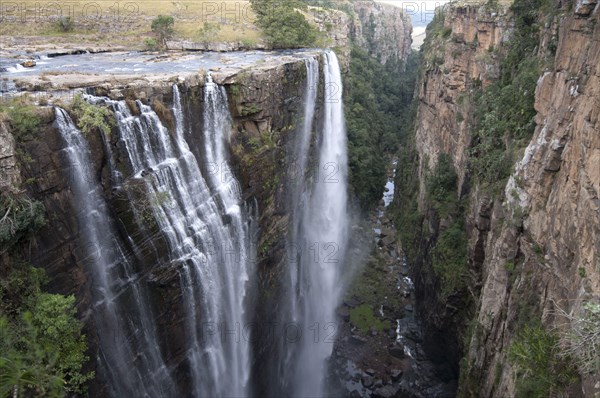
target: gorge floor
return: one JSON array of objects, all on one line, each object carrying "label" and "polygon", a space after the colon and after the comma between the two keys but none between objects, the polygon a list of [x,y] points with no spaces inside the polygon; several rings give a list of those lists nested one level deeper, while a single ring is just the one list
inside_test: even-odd
[{"label": "gorge floor", "polygon": [[422,345],[422,331],[416,307],[413,281],[409,278],[410,270],[399,241],[396,236],[396,229],[387,210],[393,196],[396,161],[390,161],[388,172],[388,179],[383,197],[376,208],[370,212],[368,219],[355,232],[355,239],[362,241],[362,247],[370,247],[371,253],[364,267],[353,283],[337,312],[340,324],[338,336],[330,362],[332,366],[330,378],[334,396],[369,397],[454,397],[456,393],[456,380],[445,364],[435,363],[427,355]]}]

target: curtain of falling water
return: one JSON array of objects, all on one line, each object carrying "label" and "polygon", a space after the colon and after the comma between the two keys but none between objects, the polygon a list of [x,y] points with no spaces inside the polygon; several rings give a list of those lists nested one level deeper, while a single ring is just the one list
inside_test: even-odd
[{"label": "curtain of falling water", "polygon": [[[337,328],[335,310],[339,303],[343,292],[343,276],[348,237],[347,178],[347,142],[343,111],[341,74],[337,58],[333,52],[329,51],[324,54],[323,129],[317,137],[318,172],[311,178],[304,179],[306,185],[301,188],[301,198],[295,209],[292,236],[300,252],[298,256],[290,256],[291,264],[292,289],[289,293],[293,297],[291,306],[292,320],[300,326],[302,337],[295,348],[293,370],[290,381],[292,395],[317,397],[326,394],[324,383],[327,371],[326,361],[330,357]],[[303,135],[310,136],[315,105],[313,96],[307,91]],[[300,158],[304,163],[308,157],[308,138],[303,137],[300,141]],[[314,80],[314,66],[307,62],[308,81]]]},{"label": "curtain of falling water", "polygon": [[[231,128],[225,91],[208,78],[205,88],[205,101],[203,134],[206,146],[203,161],[211,164],[204,176],[184,137],[184,122],[180,96],[177,86],[173,86],[175,126],[174,135],[169,132],[152,108],[138,101],[139,116],[133,116],[126,102],[87,96],[90,102],[109,104],[115,113],[120,143],[135,178],[144,179],[152,215],[169,246],[168,261],[179,270],[186,326],[186,357],[189,364],[194,396],[247,396],[250,356],[244,304],[249,273],[253,260],[251,240],[252,219],[242,201],[239,185],[229,168],[225,145]],[[115,396],[176,396],[169,373],[160,359],[159,341],[152,332],[145,341],[123,341],[117,350],[110,341],[101,341],[102,352],[115,352],[117,357],[107,358],[108,368],[114,362],[123,372],[116,371],[109,381],[115,388]],[[135,355],[148,356],[159,360],[139,367],[133,363]],[[144,323],[136,326],[155,330],[150,312],[146,311]],[[89,226],[97,235],[109,236],[95,224]],[[101,274],[101,285],[111,285],[110,275]],[[98,242],[99,246],[114,247],[114,242]],[[136,373],[139,383],[135,385],[129,373]],[[99,223],[110,218],[107,213],[99,216]],[[114,324],[114,333],[119,334],[120,325]],[[120,387],[132,383],[131,391]],[[141,307],[148,307],[144,299],[140,298]],[[119,298],[114,298],[111,303],[119,304]],[[154,377],[162,372],[165,378]],[[109,261],[104,256],[100,261]],[[78,192],[77,201],[82,200]],[[79,163],[90,165],[89,161]]]},{"label": "curtain of falling water", "polygon": [[67,145],[63,151],[70,171],[70,184],[79,225],[81,229],[76,250],[81,262],[87,267],[92,280],[92,297],[94,301],[92,313],[99,341],[99,360],[100,370],[109,381],[109,388],[114,396],[130,396],[151,397],[176,395],[176,388],[161,356],[152,319],[152,312],[143,285],[134,274],[118,240],[101,188],[95,177],[88,144],[67,113],[62,108],[55,108],[57,128]]}]

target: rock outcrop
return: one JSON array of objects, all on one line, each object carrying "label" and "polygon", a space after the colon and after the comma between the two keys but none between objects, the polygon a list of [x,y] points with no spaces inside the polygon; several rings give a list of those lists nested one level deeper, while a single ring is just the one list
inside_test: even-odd
[{"label": "rock outcrop", "polygon": [[359,21],[360,22],[352,33],[352,36],[359,45],[368,51],[371,56],[377,59],[380,63],[385,64],[390,60],[397,61],[405,60],[411,52],[411,43],[412,25],[409,18],[402,10],[402,8],[376,2],[372,1],[355,1],[351,3]]},{"label": "rock outcrop", "polygon": [[[486,243],[480,306],[477,317],[483,328],[483,335],[471,341],[468,358],[475,360],[474,368],[485,376],[482,390],[491,396],[507,396],[514,392],[514,381],[511,372],[505,371],[497,382],[494,378],[493,368],[507,363],[506,350],[514,339],[514,335],[506,330],[522,310],[522,301],[532,292],[534,302],[542,309],[543,321],[547,328],[559,328],[561,334],[569,334],[572,324],[557,313],[561,310],[578,317],[583,303],[596,301],[600,296],[600,121],[600,31],[598,25],[599,14],[597,10],[583,19],[578,12],[568,13],[560,23],[558,46],[553,67],[541,76],[537,86],[535,103],[537,127],[534,136],[506,186],[503,212],[494,212],[491,222],[493,232]],[[600,394],[600,374],[581,374],[581,386],[572,393],[594,398]],[[520,278],[512,285],[505,264],[521,251],[524,263]],[[522,228],[516,228],[505,222],[501,225],[501,218],[515,217],[522,216]]]},{"label": "rock outcrop", "polygon": [[401,62],[406,60],[410,54],[412,41],[411,37],[412,31],[411,21],[401,8],[368,0],[348,2],[341,2],[337,4],[338,9],[343,7],[344,11],[339,10],[310,7],[309,12],[313,17],[320,30],[324,32],[330,42],[329,45],[337,49],[341,64],[347,70],[352,42],[364,49],[381,63],[385,64],[389,61]]},{"label": "rock outcrop", "polygon": [[16,147],[14,138],[9,129],[5,121],[0,120],[0,190],[4,192],[17,191],[21,181],[20,169],[16,154]]},{"label": "rock outcrop", "polygon": [[470,109],[468,98],[476,88],[489,85],[499,74],[499,58],[492,51],[506,41],[512,28],[511,19],[506,10],[502,9],[493,13],[484,7],[464,6],[445,7],[443,24],[434,31],[427,32],[430,36],[428,47],[423,54],[423,78],[418,93],[419,103],[416,136],[416,146],[419,153],[426,155],[421,157],[422,161],[419,165],[420,197],[420,207],[423,208],[424,192],[427,171],[433,169],[440,153],[450,154],[459,177],[459,191],[468,168],[466,148],[470,145],[471,133],[467,116]]},{"label": "rock outcrop", "polygon": [[[416,138],[419,185],[418,204],[425,218],[421,249],[415,277],[421,310],[425,315],[426,338],[440,354],[456,360],[464,355],[460,391],[464,396],[515,397],[517,370],[506,354],[519,335],[521,319],[540,315],[544,330],[557,332],[562,347],[568,347],[568,335],[573,325],[561,311],[578,318],[583,304],[600,300],[600,166],[600,47],[599,8],[595,2],[576,2],[572,5],[562,2],[540,30],[538,49],[540,54],[556,43],[555,55],[538,81],[535,96],[535,131],[527,147],[522,152],[502,193],[490,193],[470,175],[469,156],[473,135],[473,107],[470,94],[473,90],[486,87],[497,79],[502,53],[495,51],[512,36],[514,16],[510,10],[458,4],[446,6],[443,21],[425,46],[423,55],[424,67],[419,93]],[[459,194],[465,201],[464,226],[468,239],[469,287],[465,296],[442,300],[435,290],[440,284],[431,268],[431,249],[439,232],[448,226],[431,212],[426,193],[426,180],[441,153],[449,154],[459,177]],[[596,397],[600,392],[600,375],[579,371],[578,380],[569,387],[570,396]],[[467,321],[472,319],[471,332],[467,332]]]}]

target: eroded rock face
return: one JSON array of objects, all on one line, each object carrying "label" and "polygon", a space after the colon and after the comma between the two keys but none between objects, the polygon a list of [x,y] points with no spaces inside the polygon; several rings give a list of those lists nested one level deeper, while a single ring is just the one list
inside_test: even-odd
[{"label": "eroded rock face", "polygon": [[341,66],[344,71],[348,70],[351,46],[352,42],[364,49],[381,63],[385,64],[389,61],[404,61],[410,56],[412,40],[411,36],[412,30],[412,25],[409,18],[404,14],[401,8],[366,0],[364,1],[353,1],[346,4],[349,13],[337,10],[309,7],[310,14],[319,27],[331,42],[331,47],[337,48]]},{"label": "eroded rock face", "polygon": [[412,30],[412,26],[409,18],[403,13],[402,8],[370,1],[354,1],[352,5],[360,23],[353,33],[353,37],[359,45],[367,50],[369,54],[379,60],[380,63],[385,64],[391,60],[405,60],[410,53],[412,41],[411,36]]},{"label": "eroded rock face", "polygon": [[[440,154],[445,153],[450,156],[458,175],[459,193],[467,189],[468,154],[467,149],[470,145],[472,132],[469,118],[472,106],[469,100],[471,94],[481,86],[488,86],[498,75],[500,60],[490,51],[508,39],[512,26],[511,19],[506,10],[492,16],[492,12],[482,6],[445,6],[443,24],[430,34],[435,35],[423,54],[423,66],[421,83],[418,90],[419,101],[415,142],[419,160],[418,168],[419,182],[418,204],[421,212],[427,212],[425,193],[429,171],[434,169]],[[417,302],[421,313],[426,314],[424,323],[426,347],[432,357],[443,358],[454,366],[454,371],[458,372],[458,360],[462,355],[463,311],[470,307],[469,298],[455,295],[447,302],[438,299],[434,292],[441,287],[426,257],[418,267],[420,271],[414,277],[416,285]],[[475,204],[467,212],[468,233],[470,238],[469,248],[472,255],[472,267],[477,273],[486,257],[483,251],[489,229],[490,198],[475,187],[471,193]],[[426,222],[429,233],[434,236],[445,226],[430,213],[426,213]],[[432,243],[427,241],[422,243],[426,247]]]},{"label": "eroded rock face", "polygon": [[[598,8],[590,2],[579,2],[573,10],[563,9],[563,15],[542,29],[539,43],[542,48],[548,45],[547,37],[558,28],[558,45],[554,60],[538,81],[535,98],[536,126],[535,132],[508,182],[503,195],[489,196],[476,184],[469,186],[467,155],[472,133],[469,124],[472,105],[459,99],[476,83],[485,86],[497,76],[499,60],[487,50],[499,45],[509,37],[511,30],[511,16],[501,11],[494,15],[482,13],[482,7],[447,6],[444,27],[451,28],[448,38],[429,48],[424,55],[426,65],[420,90],[416,142],[420,160],[420,207],[426,209],[425,189],[426,171],[432,169],[439,154],[444,152],[450,155],[459,174],[461,192],[468,194],[465,221],[469,242],[469,266],[473,277],[470,289],[476,294],[475,308],[476,330],[465,348],[467,359],[462,390],[490,397],[515,396],[515,373],[507,357],[508,348],[515,340],[518,320],[531,308],[541,308],[543,326],[548,329],[557,328],[562,335],[568,332],[569,322],[555,314],[557,307],[575,315],[583,302],[600,297],[600,68],[600,36]],[[443,340],[465,328],[452,319],[458,304],[442,305],[434,297],[424,294],[422,306],[428,314],[426,332]],[[572,396],[595,397],[599,392],[598,375],[581,374],[581,382],[573,386]],[[435,278],[427,275],[416,279],[417,289],[435,286]],[[431,232],[440,230],[435,219],[425,215]],[[515,263],[521,267],[516,274],[506,265]],[[463,355],[459,350],[451,355]]]},{"label": "eroded rock face", "polygon": [[511,19],[505,10],[492,16],[492,12],[481,6],[446,6],[443,29],[450,33],[449,38],[443,39],[443,31],[424,55],[424,77],[418,93],[420,102],[416,138],[417,151],[422,155],[419,167],[420,194],[419,206],[423,208],[425,175],[427,171],[434,169],[439,153],[449,154],[459,175],[459,191],[461,191],[467,169],[467,154],[465,150],[470,144],[471,132],[468,118],[470,109],[468,97],[478,86],[488,86],[499,73],[499,60],[492,50],[508,39],[512,26]]},{"label": "eroded rock face", "polygon": [[[285,180],[289,159],[288,147],[303,108],[306,73],[304,61],[297,57],[282,57],[277,61],[247,70],[217,71],[212,75],[215,81],[227,89],[233,124],[231,151],[233,167],[242,187],[244,200],[257,206],[259,213],[260,234],[257,245],[265,248],[256,264],[258,289],[252,288],[256,296],[247,298],[259,324],[276,310],[277,290],[285,259],[283,250],[287,227]],[[53,292],[76,295],[81,317],[87,322],[86,330],[92,352],[96,351],[97,337],[90,312],[92,275],[77,243],[85,225],[78,224],[70,186],[75,171],[67,166],[63,151],[65,144],[56,128],[51,107],[45,107],[38,138],[22,143],[23,150],[34,160],[20,171],[15,156],[15,145],[8,123],[0,122],[0,181],[3,190],[7,187],[18,188],[21,178],[33,181],[28,185],[31,196],[43,202],[47,210],[49,223],[32,240],[27,259],[36,266],[45,268],[50,279],[49,289]],[[94,171],[110,209],[111,218],[118,230],[116,237],[128,248],[133,247],[130,260],[135,271],[143,274],[149,298],[155,311],[153,323],[157,325],[161,350],[182,394],[191,390],[185,346],[183,300],[178,272],[182,264],[170,261],[166,241],[151,228],[141,230],[135,219],[137,203],[135,199],[144,195],[144,184],[141,178],[132,175],[126,156],[119,144],[119,131],[115,128],[105,143],[98,131],[91,131],[86,137],[90,146]],[[190,148],[201,165],[203,157],[202,129],[204,72],[192,74],[119,79],[88,87],[88,93],[126,101],[133,114],[139,111],[136,100],[154,107],[167,128],[173,128],[170,107],[173,102],[172,85],[177,83],[181,94],[185,122],[190,124],[190,129],[185,129]],[[89,390],[91,396],[105,396],[109,393],[99,371]],[[119,187],[114,187],[110,177],[113,166],[122,174],[123,180]],[[271,342],[258,339],[256,351],[265,352]],[[77,85],[74,81],[69,82],[68,75],[63,84]],[[321,58],[316,51],[314,57]]]},{"label": "eroded rock face", "polygon": [[[511,288],[505,265],[511,258],[513,249],[521,251],[525,262],[524,272],[531,272],[531,287],[535,293],[534,299],[543,311],[543,321],[549,327],[560,327],[561,332],[567,333],[569,326],[565,319],[552,315],[557,307],[575,315],[583,302],[592,299],[597,299],[600,294],[600,105],[600,32],[597,12],[588,18],[579,18],[570,13],[561,23],[559,41],[554,66],[539,79],[536,94],[536,131],[506,188],[506,215],[523,214],[522,231],[516,230],[505,223],[497,234],[493,234],[487,242],[483,284],[478,319],[485,331],[482,340],[473,340],[469,352],[485,375],[484,389],[492,396],[505,396],[513,392],[514,384],[509,372],[505,372],[494,388],[493,366],[507,362],[505,350],[501,353],[497,347],[508,347],[515,336],[502,331],[507,323],[516,317],[526,293],[524,287]],[[598,375],[582,375],[581,394],[592,397],[600,393]],[[492,224],[498,225],[499,219],[493,217]],[[517,190],[517,197],[510,193]]]},{"label": "eroded rock face", "polygon": [[20,170],[16,156],[16,147],[14,137],[10,132],[6,122],[0,120],[0,190],[4,192],[7,191],[15,191],[20,184],[21,179],[20,174]]}]

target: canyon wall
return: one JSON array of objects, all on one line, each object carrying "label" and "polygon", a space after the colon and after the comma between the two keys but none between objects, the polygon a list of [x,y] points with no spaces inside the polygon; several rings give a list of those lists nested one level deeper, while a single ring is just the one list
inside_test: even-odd
[{"label": "canyon wall", "polygon": [[348,69],[351,46],[354,44],[363,49],[385,66],[388,61],[401,62],[406,60],[410,54],[412,41],[411,37],[412,31],[412,25],[408,16],[403,13],[402,8],[366,0],[364,1],[340,2],[335,5],[339,10],[320,8],[310,8],[309,12],[321,31],[325,32],[329,41],[328,45],[336,48],[343,69]]},{"label": "canyon wall", "polygon": [[[350,48],[353,43],[367,51],[382,64],[386,64],[389,60],[398,61],[405,60],[411,52],[411,40],[412,26],[410,20],[403,12],[402,8],[380,3],[370,0],[360,0],[358,1],[340,1],[335,3],[334,8],[318,7],[309,7],[306,14],[309,22],[314,23],[326,37],[325,42],[326,46],[336,48],[341,59],[343,65],[347,70]],[[263,42],[256,45],[250,45],[239,42],[200,42],[173,40],[167,42],[168,48],[174,50],[213,51],[234,51],[256,49],[269,49]],[[245,21],[246,25],[253,26],[249,21]],[[242,14],[248,13],[244,7]]]},{"label": "canyon wall", "polygon": [[[259,236],[254,238],[258,251],[250,284],[259,286],[247,300],[253,315],[250,320],[260,325],[276,307],[269,297],[276,297],[284,254],[282,249],[287,230],[286,195],[283,186],[293,161],[287,152],[302,111],[306,74],[303,58],[283,57],[274,61],[245,70],[213,72],[213,79],[227,89],[233,129],[230,139],[233,172],[240,182],[244,203],[258,211]],[[75,295],[90,345],[90,369],[95,368],[99,336],[93,309],[95,277],[90,268],[92,260],[84,254],[90,251],[81,246],[88,226],[81,223],[76,206],[73,185],[80,171],[69,165],[65,157],[66,144],[59,133],[52,108],[42,106],[35,109],[41,121],[36,137],[13,144],[10,121],[2,122],[1,138],[7,145],[3,147],[2,185],[13,190],[26,190],[29,196],[44,203],[49,222],[30,240],[29,245],[12,254],[46,270],[49,278],[48,291]],[[147,292],[149,306],[154,309],[153,324],[157,325],[158,339],[165,364],[171,369],[178,390],[183,394],[192,389],[189,358],[186,353],[185,323],[188,316],[184,313],[185,291],[180,284],[183,263],[169,255],[168,241],[152,220],[153,195],[145,193],[144,180],[157,171],[150,168],[140,176],[131,171],[120,132],[113,123],[110,134],[103,134],[96,128],[86,134],[91,156],[93,183],[100,184],[102,199],[108,204],[109,218],[105,222],[116,226],[114,240],[119,242],[134,273],[129,278]],[[175,134],[173,83],[180,89],[186,142],[205,173],[223,173],[220,169],[214,171],[202,160],[206,157],[202,135],[204,101],[203,96],[206,75],[202,72],[180,75],[160,76],[155,79],[133,78],[115,79],[112,83],[79,82],[89,86],[86,92],[116,100],[125,100],[133,115],[139,114],[142,104],[151,106],[170,133]],[[98,376],[90,385],[91,396],[106,396],[106,375],[97,369]],[[28,158],[21,165],[22,178],[18,175],[17,153]],[[77,85],[73,79],[67,79],[68,90]],[[54,89],[60,89],[60,78],[53,81]],[[137,331],[128,329],[127,334],[133,338]],[[2,262],[12,260],[3,253]],[[133,300],[125,304],[135,308]],[[134,356],[145,357],[141,351]],[[273,344],[262,340],[258,344]]]},{"label": "canyon wall", "polygon": [[[519,14],[503,6],[448,4],[428,29],[428,38],[424,44],[412,167],[419,177],[414,183],[418,193],[413,198],[424,217],[415,241],[414,271],[426,336],[431,352],[454,360],[458,372],[458,358],[462,357],[460,395],[498,397],[515,396],[522,371],[508,355],[516,341],[523,341],[528,322],[538,318],[545,333],[556,335],[562,351],[570,346],[568,337],[575,327],[575,319],[585,316],[584,304],[598,302],[600,295],[600,120],[600,49],[599,6],[594,2],[551,2],[536,10],[540,31],[535,34],[536,46],[531,57],[545,63],[535,89],[535,128],[531,137],[516,151],[509,178],[499,181],[500,189],[492,189],[475,176],[480,171],[473,167],[473,149],[482,137],[476,132],[482,116],[476,114],[477,96],[500,78],[506,48],[523,37],[515,37],[515,20]],[[468,240],[467,267],[462,277],[467,286],[449,295],[442,294],[444,282],[432,265],[439,239],[455,220],[461,224]],[[442,153],[447,155],[457,175],[456,199],[464,208],[460,215],[449,216],[437,210],[427,186]],[[598,373],[583,372],[580,362],[575,368],[576,377],[568,383],[569,396],[598,396],[600,389]],[[410,178],[401,177],[400,185],[408,186]]]}]

